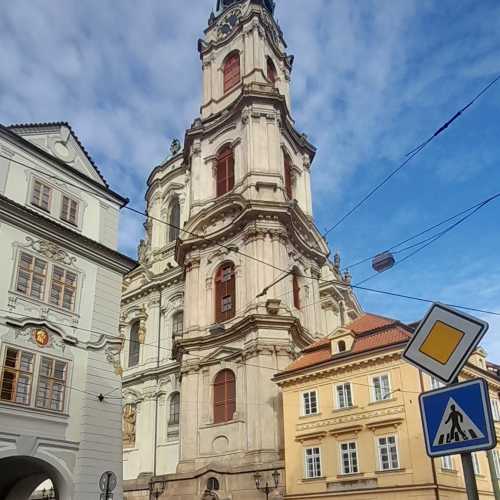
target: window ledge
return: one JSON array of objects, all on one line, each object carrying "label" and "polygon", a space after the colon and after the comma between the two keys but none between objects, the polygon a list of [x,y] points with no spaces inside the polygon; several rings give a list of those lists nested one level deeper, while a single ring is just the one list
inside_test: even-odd
[{"label": "window ledge", "polygon": [[397,468],[395,469],[381,470],[377,470],[376,469],[375,474],[382,474],[397,473],[401,473],[406,471],[406,469],[404,468]]},{"label": "window ledge", "polygon": [[225,421],[227,422],[213,423],[208,423],[201,426],[200,425],[200,429],[204,429],[218,427],[229,425],[232,425],[240,423],[245,423],[245,421],[241,419],[234,419],[236,420]]},{"label": "window ledge", "polygon": [[27,406],[2,400],[0,403],[0,414],[3,410],[7,410],[15,413],[19,416],[28,416],[31,418],[40,418],[67,424],[66,423],[70,416],[68,413],[59,412]]},{"label": "window ledge", "polygon": [[[78,322],[79,316],[77,312],[73,311],[69,311],[65,309],[54,306],[54,305],[23,294],[18,292],[14,290],[9,290],[9,295],[13,295],[19,299],[27,302],[36,304],[42,307],[48,308],[50,311],[67,316],[67,317],[72,319],[75,324]],[[37,320],[40,321],[40,319]]]},{"label": "window ledge", "polygon": [[441,473],[453,475],[457,475],[458,473],[458,471],[454,469],[450,469],[442,468],[440,470]]},{"label": "window ledge", "polygon": [[301,415],[300,414],[299,419],[309,419],[313,417],[319,417],[323,414],[320,412],[318,413],[316,413],[308,415]]},{"label": "window ledge", "polygon": [[341,408],[336,408],[332,410],[332,413],[345,412],[345,411],[358,409],[358,406],[356,405],[352,405],[354,406],[350,406]]},{"label": "window ledge", "polygon": [[369,405],[376,405],[385,403],[392,402],[396,401],[396,398],[392,397],[392,398],[385,399],[373,401],[370,402]]},{"label": "window ledge", "polygon": [[139,448],[135,447],[129,447],[123,446],[123,452],[126,453],[130,453],[139,451]]},{"label": "window ledge", "polygon": [[318,481],[326,481],[326,477],[324,476],[319,476],[321,477],[309,478],[303,478],[302,481],[304,483],[308,483]]}]

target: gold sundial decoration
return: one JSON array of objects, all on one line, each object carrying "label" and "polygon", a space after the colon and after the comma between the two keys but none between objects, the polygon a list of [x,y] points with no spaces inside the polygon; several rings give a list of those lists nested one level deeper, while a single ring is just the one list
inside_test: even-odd
[{"label": "gold sundial decoration", "polygon": [[33,337],[36,343],[39,347],[45,347],[49,344],[50,337],[47,331],[43,329],[35,329],[33,333]]}]

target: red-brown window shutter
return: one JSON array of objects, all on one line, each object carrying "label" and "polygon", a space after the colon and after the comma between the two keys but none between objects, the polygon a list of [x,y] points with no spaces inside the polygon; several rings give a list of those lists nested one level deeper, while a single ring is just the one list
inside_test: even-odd
[{"label": "red-brown window shutter", "polygon": [[300,288],[298,278],[296,274],[293,274],[293,297],[294,307],[299,310],[301,306],[300,301]]},{"label": "red-brown window shutter", "polygon": [[236,393],[235,374],[230,370],[223,370],[217,374],[214,383],[214,423],[226,422],[233,419],[236,408]]},{"label": "red-brown window shutter", "polygon": [[221,323],[230,319],[235,316],[236,287],[235,280],[234,265],[231,263],[226,263],[221,266],[216,274],[215,293],[215,320],[217,323]]},{"label": "red-brown window shutter", "polygon": [[217,189],[217,197],[220,197],[233,189],[235,180],[234,173],[234,157],[232,149],[226,146],[220,153],[217,159],[216,179]]},{"label": "red-brown window shutter", "polygon": [[276,84],[277,77],[277,73],[276,68],[274,64],[270,58],[268,58],[267,61],[267,77],[270,82],[274,85]]},{"label": "red-brown window shutter", "polygon": [[284,168],[285,188],[286,194],[289,199],[293,199],[292,180],[292,172],[291,161],[289,157],[285,154]]},{"label": "red-brown window shutter", "polygon": [[235,52],[228,56],[225,62],[223,71],[224,75],[224,93],[226,93],[233,88],[239,84],[241,78],[240,69],[240,57],[239,53]]}]

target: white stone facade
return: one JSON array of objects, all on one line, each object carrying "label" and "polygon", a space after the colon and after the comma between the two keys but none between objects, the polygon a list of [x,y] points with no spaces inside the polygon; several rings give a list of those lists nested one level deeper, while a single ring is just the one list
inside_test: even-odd
[{"label": "white stone facade", "polygon": [[[48,479],[52,480],[58,500],[93,500],[100,495],[99,480],[102,472],[113,471],[118,476],[113,498],[122,498],[120,373],[119,354],[122,344],[118,327],[122,276],[135,266],[136,262],[116,252],[119,210],[127,201],[110,190],[69,126],[63,123],[0,127],[0,258],[2,265],[0,286],[0,497],[9,500],[26,500],[39,484]],[[98,394],[119,396],[99,400]]]},{"label": "white stone facade", "polygon": [[[199,42],[204,86],[201,114],[186,133],[183,149],[154,169],[148,181],[146,237],[139,247],[140,266],[126,277],[122,306],[121,328],[127,340],[123,354],[126,425],[131,437],[124,450],[125,499],[141,498],[151,489],[158,497],[179,500],[210,498],[255,499],[254,472],[266,474],[283,467],[280,395],[271,377],[287,366],[308,343],[356,317],[361,310],[350,289],[348,276],[341,276],[338,258],[330,263],[328,246],[313,223],[310,177],[315,148],[296,130],[291,117],[289,87],[293,58],[286,54],[284,40],[267,0],[236,1],[210,18],[204,39]],[[228,59],[239,58],[239,81],[232,84]],[[223,411],[218,405],[221,371],[227,378]],[[179,424],[175,423],[175,398],[180,397]],[[234,173],[221,175],[219,169],[234,167]],[[172,232],[172,221],[182,229],[178,235]],[[225,282],[232,282],[230,291],[220,292]],[[181,310],[184,317],[180,329],[177,321]],[[229,188],[221,195],[220,181]],[[231,416],[220,415],[230,407]],[[264,296],[260,293],[275,281]],[[177,219],[175,206],[181,209]]]}]

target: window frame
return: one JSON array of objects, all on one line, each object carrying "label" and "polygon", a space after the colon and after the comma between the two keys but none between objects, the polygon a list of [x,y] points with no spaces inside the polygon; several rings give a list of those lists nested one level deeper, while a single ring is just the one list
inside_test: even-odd
[{"label": "window frame", "polygon": [[[29,252],[27,252],[23,249],[18,253],[16,265],[16,270],[14,287],[14,291],[19,294],[30,299],[45,302],[47,290],[47,284],[50,278],[49,267],[50,263],[48,260],[40,258]],[[32,295],[33,287],[33,283],[35,275],[42,276],[42,282],[40,298]],[[21,272],[29,273],[29,276],[27,280],[26,293],[19,289],[20,277]],[[31,258],[30,269],[26,270],[21,268],[21,264],[23,260],[23,256],[28,256]],[[44,274],[35,272],[35,265],[37,260],[45,264],[45,269]]]},{"label": "window frame", "polygon": [[[233,319],[236,315],[237,286],[236,279],[236,267],[233,261],[226,261],[219,265],[215,273],[214,301],[215,309],[215,323],[219,324]],[[232,299],[230,303],[231,307],[227,308],[227,300],[228,298]],[[229,268],[229,279],[227,279],[227,272]]]},{"label": "window frame", "polygon": [[454,471],[454,463],[453,456],[451,455],[446,455],[441,457],[441,469],[445,471]]},{"label": "window frame", "polygon": [[[35,397],[35,408],[58,412],[62,412],[64,408],[66,396],[68,376],[69,363],[58,359],[41,354],[40,356]],[[39,397],[39,393],[41,386],[41,380],[42,378],[47,380],[49,388],[48,389],[48,401],[50,406],[53,400],[54,385],[58,384],[62,385],[62,389],[61,393],[62,397],[61,402],[61,409],[55,409],[51,407],[44,406],[40,406],[38,403]],[[56,378],[54,374],[56,365],[56,363],[60,363],[64,364],[64,378],[60,379]],[[44,360],[48,360],[52,363],[50,374],[48,375],[42,375],[42,364]]]},{"label": "window frame", "polygon": [[499,400],[493,397],[490,397],[492,415],[495,422],[496,422],[500,421],[500,404]]},{"label": "window frame", "polygon": [[[301,400],[301,417],[307,417],[316,416],[320,414],[320,410],[319,393],[318,389],[309,389],[311,390],[302,391],[300,396]],[[308,413],[306,411],[306,403],[305,399],[306,395],[314,394],[315,394],[315,399],[316,411]],[[311,402],[309,399],[309,407],[312,407]]]},{"label": "window frame", "polygon": [[[346,441],[339,441],[339,459],[340,457],[339,466],[339,475],[351,475],[360,473],[360,469],[358,449],[357,442],[356,440],[350,440]],[[346,473],[345,467],[344,456],[344,452],[347,453],[347,457],[349,469]],[[352,451],[350,445],[354,445],[355,465],[353,460]],[[343,446],[347,446],[347,450],[345,452],[342,448]]]},{"label": "window frame", "polygon": [[[78,288],[78,273],[77,273],[57,264],[52,264],[51,268],[50,285],[48,296],[48,301],[50,305],[71,313],[75,311],[76,301],[76,296]],[[64,302],[67,289],[68,290],[72,291],[71,300],[71,308],[64,307]],[[59,286],[60,288],[58,302],[56,303],[52,302],[53,297],[52,292],[55,286]],[[56,280],[56,269],[63,271],[63,280]],[[67,282],[67,276],[68,274],[74,275],[74,279],[73,284]]]},{"label": "window frame", "polygon": [[480,465],[478,452],[472,452],[471,454],[473,467],[473,471],[475,476],[477,476],[481,475],[481,467]]},{"label": "window frame", "polygon": [[[133,368],[139,365],[140,363],[141,346],[139,333],[140,327],[140,320],[135,320],[130,324],[129,335],[129,346],[127,360],[127,368]],[[134,330],[133,329],[137,324],[137,340],[132,339],[132,334]],[[132,351],[132,345],[134,345],[136,350]],[[131,363],[131,357],[134,356],[134,361]],[[135,356],[138,359],[135,361]]]},{"label": "window frame", "polygon": [[[234,416],[237,411],[237,399],[236,374],[231,369],[222,369],[217,372],[213,380],[212,397],[213,423],[216,424],[223,424],[231,422],[234,420]],[[217,386],[223,387],[223,400],[217,400],[218,396],[218,391]],[[227,374],[231,374],[231,379],[224,378],[223,382],[218,382],[219,378]],[[219,408],[222,408],[222,414],[219,414]]]},{"label": "window frame", "polygon": [[216,198],[219,198],[229,193],[234,189],[235,183],[235,157],[234,148],[229,144],[227,144],[220,148],[216,157],[215,177],[216,187]]},{"label": "window frame", "polygon": [[[53,204],[53,199],[54,189],[47,183],[37,177],[33,176],[32,179],[31,188],[29,198],[29,204],[51,215],[51,211]],[[43,190],[46,189],[48,190],[48,197],[47,208],[38,203],[34,202],[34,196],[35,190],[37,183],[41,186],[40,195],[40,202],[43,197]]]},{"label": "window frame", "polygon": [[266,56],[266,76],[269,82],[275,87],[277,86],[278,78],[278,72],[276,66],[274,62],[270,56]]},{"label": "window frame", "polygon": [[494,472],[496,479],[500,479],[500,450],[496,448],[492,450],[492,454],[494,467]]},{"label": "window frame", "polygon": [[301,308],[301,289],[298,274],[295,270],[292,274],[292,286],[293,300],[293,304],[295,309],[300,310]]},{"label": "window frame", "polygon": [[[73,225],[71,226],[79,227],[80,201],[62,192],[61,193],[61,199],[59,211],[59,219],[67,223]],[[68,210],[68,214],[71,214],[71,203],[74,203],[76,205],[75,214],[75,218],[73,222],[68,215],[68,218],[65,217],[64,208],[65,199],[67,199],[69,203]]]},{"label": "window frame", "polygon": [[168,426],[178,426],[180,423],[180,391],[174,391],[169,398],[169,413]]},{"label": "window frame", "polygon": [[223,89],[223,94],[224,96],[239,86],[242,80],[241,67],[241,53],[237,50],[233,50],[226,56],[223,62],[222,67]]},{"label": "window frame", "polygon": [[[371,402],[374,403],[387,401],[391,400],[392,390],[391,378],[389,373],[381,373],[376,375],[371,376],[371,395],[372,399]],[[381,382],[383,377],[387,377],[387,389],[386,397],[383,396],[382,388],[382,384]],[[377,393],[375,380],[380,378],[380,383],[381,399],[377,399]]]},{"label": "window frame", "polygon": [[169,207],[168,217],[169,221],[168,235],[168,239],[167,244],[175,243],[180,237],[181,225],[181,209],[179,197],[176,194],[171,201]]},{"label": "window frame", "polygon": [[292,161],[290,157],[286,151],[284,151],[283,169],[283,173],[284,179],[283,178],[285,194],[288,200],[294,200],[293,183],[293,166]]},{"label": "window frame", "polygon": [[[322,472],[323,467],[322,460],[321,446],[311,446],[303,448],[304,466],[304,479],[308,480],[309,479],[313,480],[314,479],[322,478],[323,470]],[[315,469],[317,473],[310,475],[309,473],[308,454],[308,450],[317,450],[317,453],[311,453],[312,463],[312,469],[314,473]]]},{"label": "window frame", "polygon": [[[377,461],[379,469],[378,470],[382,472],[396,471],[401,469],[401,462],[399,449],[398,436],[395,434],[389,434],[385,435],[375,436],[376,441]],[[394,446],[396,453],[397,467],[393,466],[392,462],[390,446],[391,446],[387,441],[392,438],[395,440],[392,446]],[[382,455],[381,451],[384,446],[387,450],[388,462],[390,466],[389,468],[384,468],[383,465]],[[385,445],[381,445],[380,442],[383,439],[387,440]]]},{"label": "window frame", "polygon": [[[336,409],[342,410],[352,408],[354,407],[354,402],[352,386],[353,384],[350,382],[339,383],[334,385],[334,392],[336,404]],[[344,393],[343,396],[345,399],[345,394],[344,390],[347,385],[349,388],[349,394],[350,404],[342,406],[340,403],[339,392],[339,388],[343,388],[342,389]]]}]

